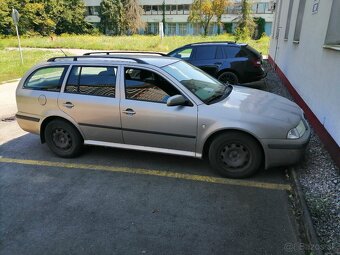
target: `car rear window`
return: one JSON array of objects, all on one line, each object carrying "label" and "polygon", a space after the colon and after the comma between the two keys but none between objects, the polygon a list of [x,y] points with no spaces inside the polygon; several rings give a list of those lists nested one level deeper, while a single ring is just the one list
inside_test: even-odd
[{"label": "car rear window", "polygon": [[23,86],[25,89],[40,90],[55,92],[59,92],[61,88],[62,82],[65,74],[66,66],[56,66],[54,67],[44,67],[37,70],[28,77]]},{"label": "car rear window", "polygon": [[198,60],[204,60],[215,59],[217,46],[200,46],[196,48],[195,59]]},{"label": "car rear window", "polygon": [[252,56],[256,58],[260,58],[262,57],[261,53],[260,53],[256,50],[250,46],[248,45],[245,46],[245,47],[248,53]]}]

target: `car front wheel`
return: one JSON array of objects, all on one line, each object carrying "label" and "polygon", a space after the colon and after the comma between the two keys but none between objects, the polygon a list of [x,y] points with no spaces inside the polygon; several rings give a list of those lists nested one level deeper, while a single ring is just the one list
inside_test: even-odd
[{"label": "car front wheel", "polygon": [[223,176],[233,178],[243,178],[248,177],[254,174],[259,168],[261,164],[263,156],[262,155],[262,149],[258,143],[255,139],[247,135],[240,132],[230,132],[219,135],[212,142],[210,146],[209,153],[209,161],[212,167],[216,170]]},{"label": "car front wheel", "polygon": [[46,125],[44,136],[45,134],[45,139],[48,146],[52,152],[61,157],[69,158],[79,155],[82,149],[83,145],[83,140],[77,129],[65,121],[59,120],[53,120]]}]

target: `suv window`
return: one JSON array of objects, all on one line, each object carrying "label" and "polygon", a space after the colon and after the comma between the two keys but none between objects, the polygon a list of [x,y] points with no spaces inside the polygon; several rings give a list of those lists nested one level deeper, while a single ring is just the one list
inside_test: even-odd
[{"label": "suv window", "polygon": [[195,59],[198,60],[204,60],[215,59],[217,46],[200,46],[196,48]]},{"label": "suv window", "polygon": [[244,50],[239,47],[231,46],[224,46],[223,49],[224,53],[227,58],[232,58],[243,57],[247,57],[247,54]]},{"label": "suv window", "polygon": [[155,102],[160,103],[166,103],[168,98],[174,95],[181,94],[177,89],[161,76],[151,71],[146,70],[142,69],[130,68],[125,68],[125,89],[126,99],[145,101]]},{"label": "suv window", "polygon": [[60,66],[56,67],[44,67],[37,70],[32,74],[31,74],[25,82],[23,87],[27,89],[48,91],[59,92],[61,88],[62,83],[65,73],[66,66]]},{"label": "suv window", "polygon": [[87,66],[74,66],[71,71],[68,80],[66,84],[65,93],[73,93],[89,95],[111,97],[115,97],[116,76],[117,72],[117,67]]},{"label": "suv window", "polygon": [[194,49],[191,48],[184,48],[186,49],[182,49],[178,51],[171,55],[173,57],[179,58],[185,60],[189,60],[192,54],[192,50]]}]

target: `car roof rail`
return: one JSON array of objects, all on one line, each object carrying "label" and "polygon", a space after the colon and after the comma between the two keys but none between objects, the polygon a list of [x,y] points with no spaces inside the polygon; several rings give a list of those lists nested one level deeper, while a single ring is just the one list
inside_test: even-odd
[{"label": "car roof rail", "polygon": [[199,42],[188,44],[191,45],[203,44],[207,44],[222,43],[235,44],[238,42],[234,41],[208,41],[204,42]]},{"label": "car roof rail", "polygon": [[59,59],[71,59],[74,61],[78,61],[78,59],[97,59],[95,58],[102,59],[116,59],[127,60],[131,60],[141,64],[146,64],[148,63],[140,59],[132,57],[118,56],[106,55],[102,56],[98,55],[94,56],[90,55],[83,55],[81,56],[69,56],[57,57],[53,57],[47,60],[47,62],[54,62]]},{"label": "car roof rail", "polygon": [[98,51],[96,52],[89,52],[82,55],[86,56],[85,55],[87,56],[99,54],[104,54],[108,55],[115,54],[127,54],[125,53],[134,54],[132,53],[141,54],[151,54],[149,55],[155,54],[153,55],[167,56],[166,54],[158,52],[144,51]]}]

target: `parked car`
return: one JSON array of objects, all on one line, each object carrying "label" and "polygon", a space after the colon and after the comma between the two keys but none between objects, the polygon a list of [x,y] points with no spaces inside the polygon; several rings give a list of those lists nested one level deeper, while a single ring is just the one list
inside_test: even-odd
[{"label": "parked car", "polygon": [[46,142],[52,152],[61,157],[73,157],[81,153],[83,145],[95,145],[173,154],[201,158],[208,158],[212,167],[224,176],[236,178],[246,177],[255,173],[261,167],[268,168],[281,165],[293,164],[299,160],[310,137],[310,129],[304,117],[303,112],[296,104],[282,97],[266,92],[238,86],[225,85],[194,66],[175,58],[169,57],[145,55],[134,56],[128,55],[111,55],[105,56],[95,55],[68,57],[55,57],[32,68],[24,76],[17,87],[16,96],[18,111],[16,115],[20,127],[26,131],[40,135],[41,143]]},{"label": "parked car", "polygon": [[233,42],[204,42],[198,43],[189,44],[174,50],[167,54],[169,56],[179,58],[201,69],[224,83],[237,84],[257,81],[262,79],[266,75],[262,66],[263,59],[261,54],[250,46],[246,44],[242,44]]}]

